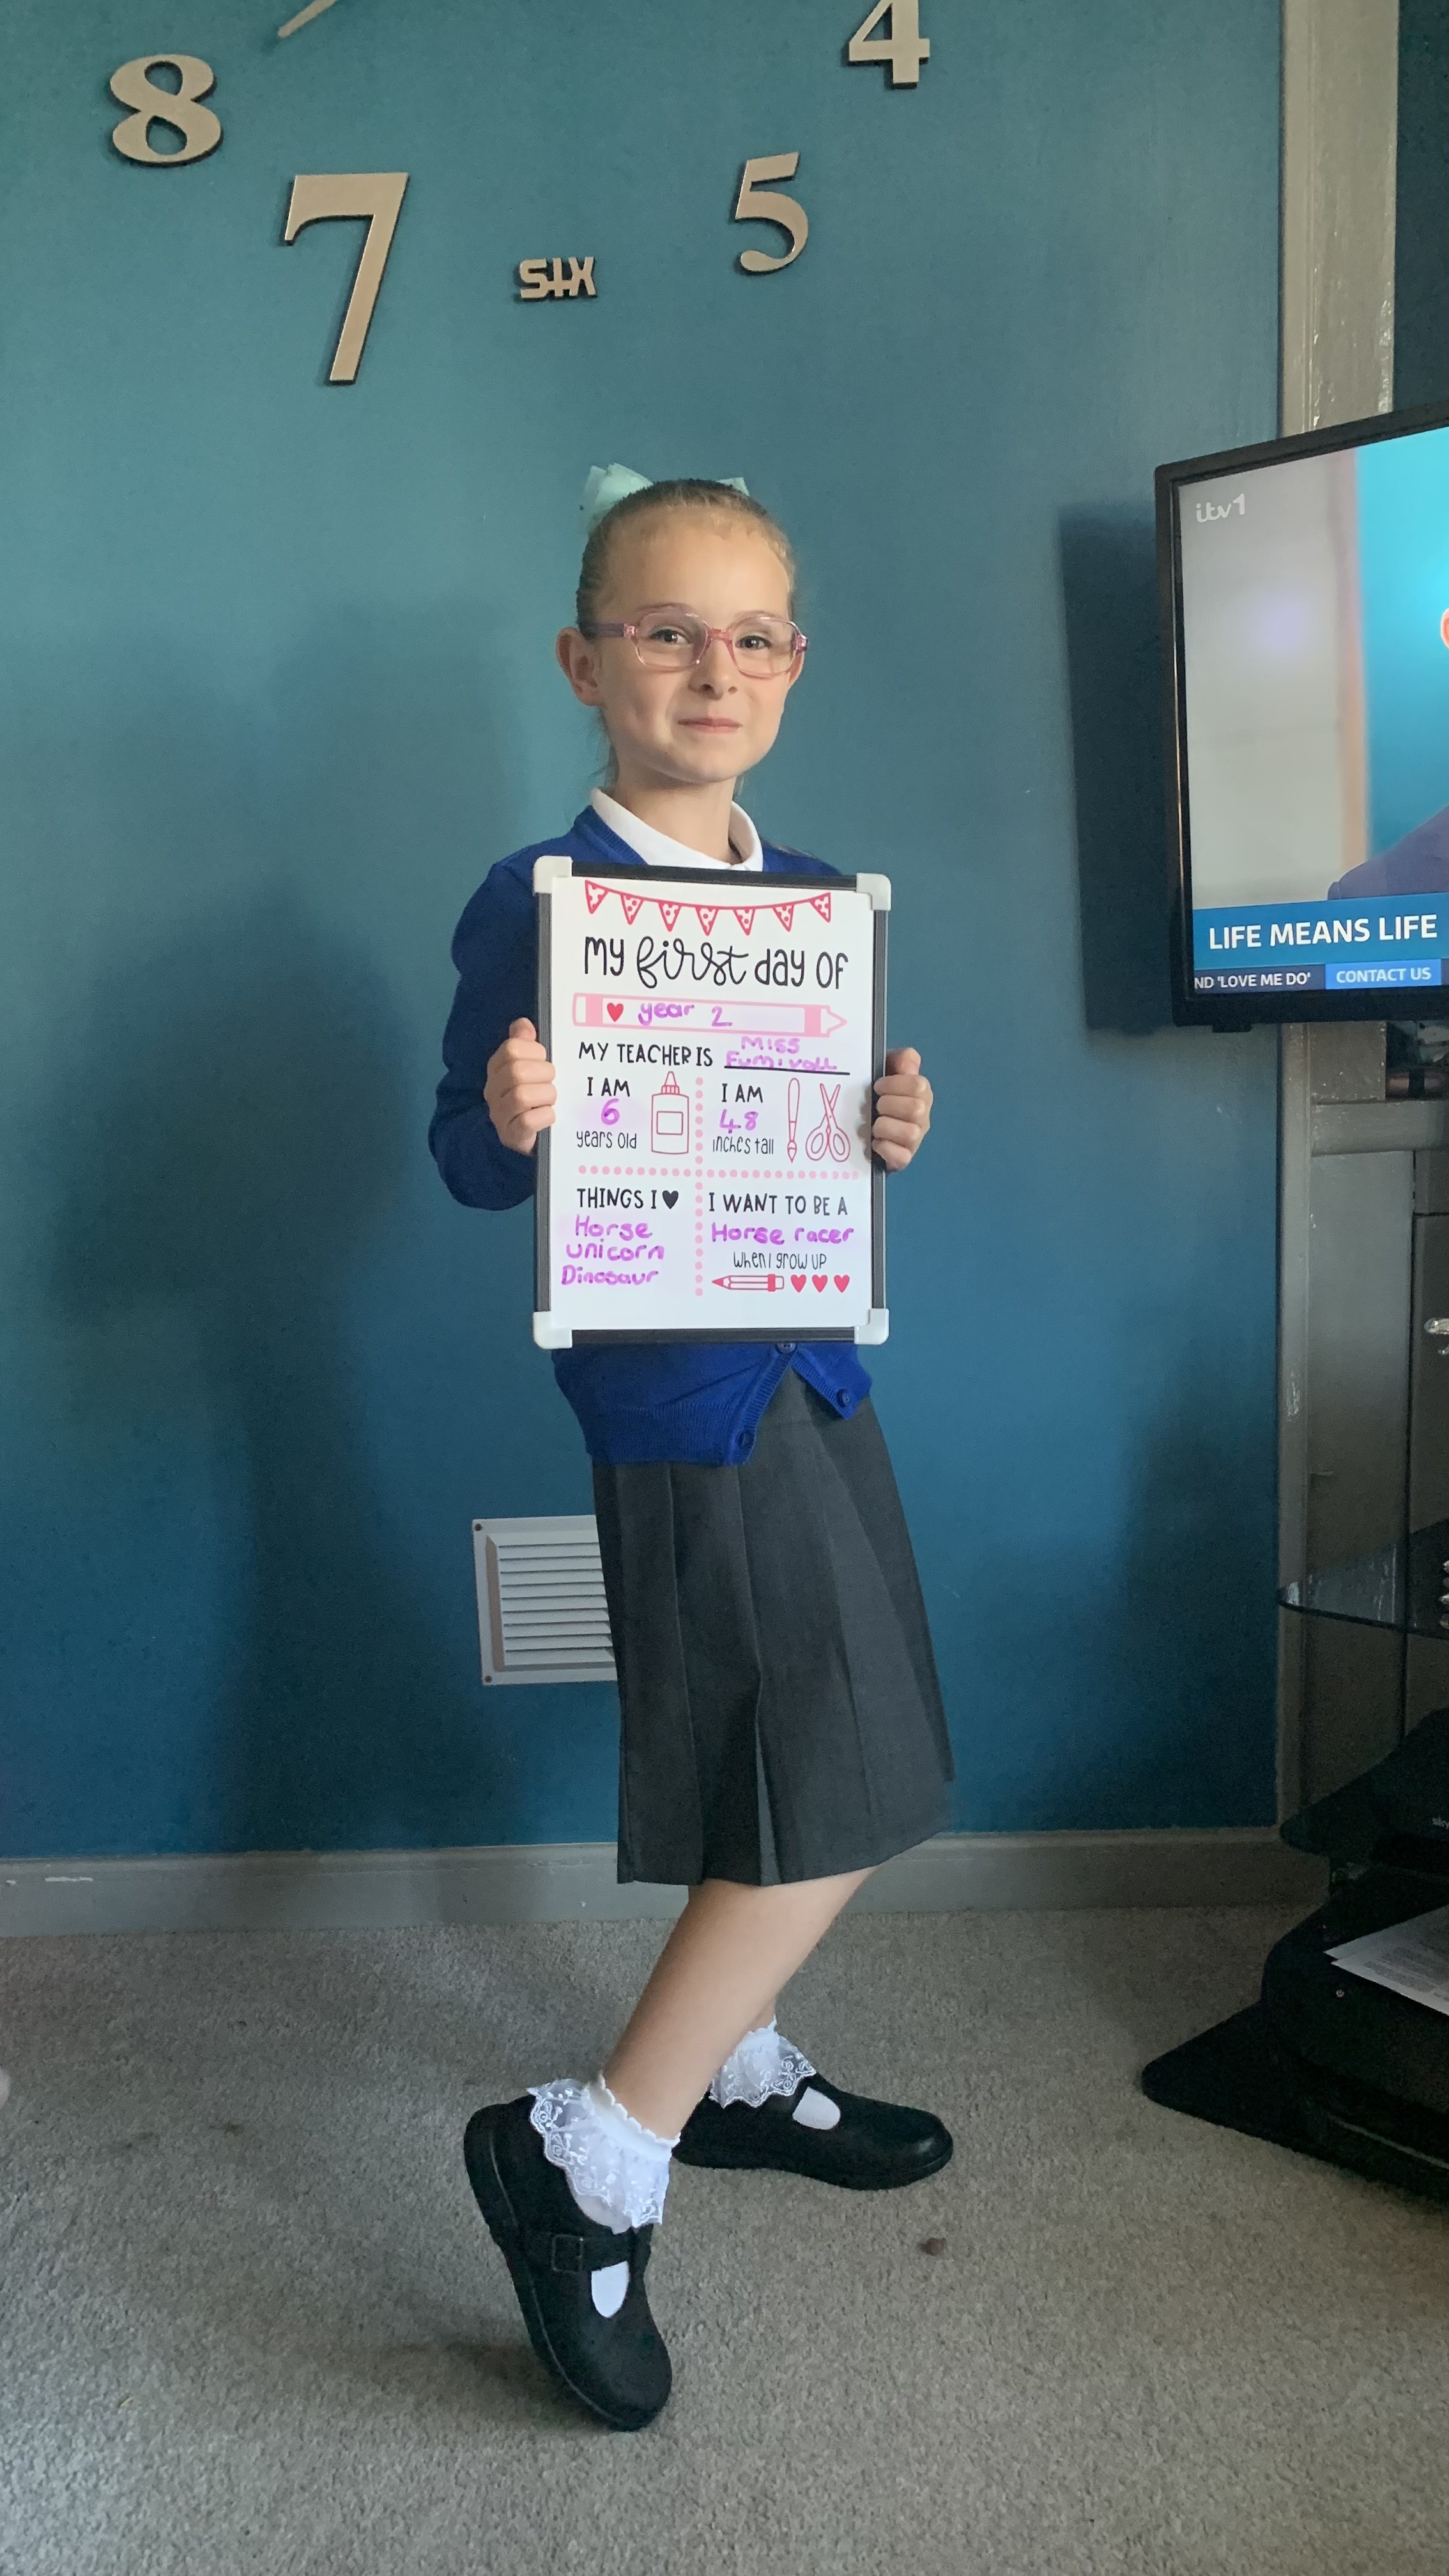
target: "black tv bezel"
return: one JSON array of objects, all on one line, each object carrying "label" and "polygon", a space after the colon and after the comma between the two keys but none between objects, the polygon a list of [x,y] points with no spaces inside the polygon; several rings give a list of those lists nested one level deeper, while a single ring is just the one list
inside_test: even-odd
[{"label": "black tv bezel", "polygon": [[1197,992],[1194,983],[1190,826],[1187,809],[1187,754],[1179,493],[1189,483],[1318,454],[1356,448],[1429,429],[1449,427],[1449,402],[1376,414],[1361,420],[1161,465],[1155,473],[1158,572],[1162,645],[1172,1004],[1175,1024],[1235,1031],[1262,1024],[1449,1017],[1449,984],[1433,989],[1442,999],[1432,1013],[1416,1009],[1412,993],[1356,992],[1223,995]]}]

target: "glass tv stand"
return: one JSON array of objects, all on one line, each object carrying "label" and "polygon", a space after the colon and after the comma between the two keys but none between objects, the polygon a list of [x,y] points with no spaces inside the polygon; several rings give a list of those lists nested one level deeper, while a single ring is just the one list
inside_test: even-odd
[{"label": "glass tv stand", "polygon": [[1277,1595],[1282,1606],[1292,1610],[1440,1641],[1449,1640],[1449,1519],[1437,1521],[1357,1558],[1349,1559],[1285,1584]]}]

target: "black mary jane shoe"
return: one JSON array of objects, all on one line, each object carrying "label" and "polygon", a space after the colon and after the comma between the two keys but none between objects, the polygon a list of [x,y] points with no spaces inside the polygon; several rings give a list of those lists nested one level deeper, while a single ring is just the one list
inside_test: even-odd
[{"label": "black mary jane shoe", "polygon": [[[533,2348],[556,2381],[583,2407],[613,2430],[640,2431],[658,2415],[669,2397],[672,2378],[669,2356],[649,2309],[643,2278],[651,2248],[652,2228],[618,2233],[589,2219],[577,2206],[561,2171],[549,2163],[530,2120],[531,2098],[526,2095],[508,2103],[483,2106],[470,2119],[463,2144],[468,2176],[490,2231],[505,2257]],[[627,2260],[631,2279],[622,2305],[610,2319],[600,2316],[592,2301],[591,2274]]]},{"label": "black mary jane shoe", "polygon": [[[738,2102],[723,2110],[707,2095],[690,2114],[674,2153],[677,2162],[715,2168],[778,2169],[855,2190],[890,2190],[910,2184],[938,2172],[953,2156],[953,2139],[943,2124],[928,2112],[853,2095],[815,2074],[805,2078],[792,2094],[772,2096],[757,2109]],[[795,2120],[792,2113],[808,2086],[839,2106],[840,2120],[830,2129],[815,2129]]]}]

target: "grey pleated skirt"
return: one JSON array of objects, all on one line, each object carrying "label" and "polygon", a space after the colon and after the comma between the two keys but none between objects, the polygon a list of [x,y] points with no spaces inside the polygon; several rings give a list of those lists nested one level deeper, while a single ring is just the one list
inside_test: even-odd
[{"label": "grey pleated skirt", "polygon": [[762,1419],[751,1459],[741,1467],[676,1464],[594,1466],[596,1513],[622,1706],[618,1879],[693,1885],[710,1876],[747,1884],[791,1883],[871,1867],[945,1826],[953,1762],[918,1575],[884,1439],[868,1400],[845,1422],[790,1369]]}]

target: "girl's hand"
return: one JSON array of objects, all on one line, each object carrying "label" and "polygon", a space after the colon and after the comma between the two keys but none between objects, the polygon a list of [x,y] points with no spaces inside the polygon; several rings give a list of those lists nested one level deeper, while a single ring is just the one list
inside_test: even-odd
[{"label": "girl's hand", "polygon": [[900,1170],[910,1162],[929,1128],[933,1096],[930,1084],[920,1072],[920,1054],[910,1047],[887,1053],[885,1075],[875,1083],[876,1106],[871,1136],[871,1151],[890,1170]]},{"label": "girl's hand", "polygon": [[533,1152],[538,1133],[555,1122],[556,1075],[531,1021],[521,1017],[512,1024],[506,1039],[489,1061],[483,1096],[500,1140],[513,1150],[525,1154]]}]

